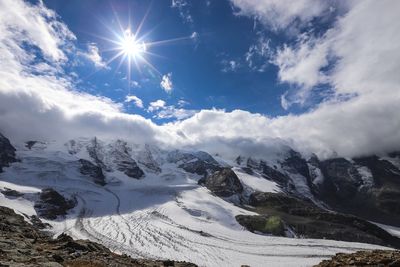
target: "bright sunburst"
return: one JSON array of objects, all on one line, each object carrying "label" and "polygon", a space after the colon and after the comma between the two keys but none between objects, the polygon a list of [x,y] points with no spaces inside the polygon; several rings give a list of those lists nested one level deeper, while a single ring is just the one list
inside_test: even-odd
[{"label": "bright sunburst", "polygon": [[113,44],[109,49],[103,51],[111,51],[115,53],[107,62],[107,65],[116,60],[119,59],[119,63],[115,71],[118,71],[121,65],[125,62],[127,66],[127,72],[128,84],[130,84],[132,67],[134,65],[139,72],[142,73],[142,69],[149,68],[154,72],[161,76],[161,73],[150,63],[149,58],[151,56],[155,56],[162,57],[149,51],[156,46],[168,44],[185,40],[194,38],[190,36],[156,41],[150,41],[148,38],[151,32],[142,33],[142,29],[147,16],[150,10],[150,6],[149,8],[138,25],[134,32],[132,31],[130,19],[127,27],[123,27],[122,24],[115,11],[114,12],[115,18],[118,23],[119,30],[110,28],[108,25],[104,25],[114,34],[114,38],[109,38],[101,36],[96,36]]},{"label": "bright sunburst", "polygon": [[125,56],[136,58],[143,56],[143,55],[146,51],[146,43],[142,41],[142,42],[138,41],[132,33],[130,29],[128,29],[124,32],[124,36],[122,41],[120,44],[120,49],[124,52]]}]

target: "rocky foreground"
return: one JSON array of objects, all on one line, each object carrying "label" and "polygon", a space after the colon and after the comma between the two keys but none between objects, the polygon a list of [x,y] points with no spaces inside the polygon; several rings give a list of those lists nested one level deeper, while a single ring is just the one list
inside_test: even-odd
[{"label": "rocky foreground", "polygon": [[355,253],[349,254],[339,253],[330,260],[325,260],[313,267],[327,267],[350,266],[363,266],[396,267],[400,267],[400,251],[378,250],[371,251],[359,251]]},{"label": "rocky foreground", "polygon": [[134,259],[125,255],[117,255],[102,245],[86,240],[74,240],[67,235],[63,234],[55,239],[39,229],[45,226],[37,219],[32,225],[25,221],[23,216],[17,214],[12,210],[8,208],[0,206],[0,266],[42,266],[55,267],[59,266],[84,267],[97,267],[116,266],[120,267],[129,266],[168,266],[191,267],[196,265],[191,263],[166,260],[156,260]]}]

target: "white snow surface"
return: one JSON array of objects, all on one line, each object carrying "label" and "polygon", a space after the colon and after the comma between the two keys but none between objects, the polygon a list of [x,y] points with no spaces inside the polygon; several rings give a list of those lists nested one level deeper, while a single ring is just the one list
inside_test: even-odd
[{"label": "white snow surface", "polygon": [[[51,231],[56,235],[65,232],[78,239],[89,239],[103,244],[118,253],[125,253],[134,257],[181,260],[193,262],[201,266],[238,266],[245,264],[252,266],[310,266],[339,252],[352,252],[357,250],[383,248],[374,245],[326,240],[301,239],[266,236],[254,234],[246,230],[236,222],[235,216],[239,214],[254,214],[213,195],[205,188],[196,184],[200,176],[188,173],[165,160],[165,152],[152,148],[130,145],[130,154],[139,155],[142,150],[153,153],[151,159],[161,167],[161,173],[148,171],[142,180],[131,179],[115,169],[105,173],[108,184],[104,186],[95,185],[90,179],[79,172],[78,158],[90,158],[84,149],[79,149],[76,154],[70,155],[66,146],[54,143],[35,145],[31,151],[22,145],[18,146],[17,156],[22,161],[14,163],[0,175],[0,189],[9,188],[25,193],[24,197],[8,198],[0,193],[0,205],[11,207],[19,213],[30,215],[36,214],[33,204],[38,192],[44,187],[52,187],[67,197],[76,197],[78,204],[65,218],[60,218],[55,221],[44,221],[50,223],[53,227]],[[245,185],[253,190],[273,192],[280,192],[279,187],[274,183],[256,175],[249,175],[236,168],[234,170]],[[140,168],[147,170],[138,160]]]},{"label": "white snow surface", "polygon": [[281,188],[280,188],[276,182],[268,180],[257,173],[255,173],[251,175],[245,172],[239,168],[234,166],[233,170],[240,180],[242,184],[250,188],[254,191],[271,192],[275,193],[282,192]]}]

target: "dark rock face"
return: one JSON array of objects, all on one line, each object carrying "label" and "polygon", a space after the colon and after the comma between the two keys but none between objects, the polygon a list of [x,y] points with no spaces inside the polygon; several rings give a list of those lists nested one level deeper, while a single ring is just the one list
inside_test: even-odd
[{"label": "dark rock face", "polygon": [[206,175],[214,172],[221,169],[221,167],[217,161],[213,157],[207,153],[202,151],[191,153],[185,152],[178,150],[176,150],[169,153],[167,158],[168,162],[177,163],[179,168],[181,168],[188,172],[197,174],[202,175]]},{"label": "dark rock face", "polygon": [[9,140],[0,133],[0,172],[4,171],[3,170],[3,167],[8,167],[10,163],[16,162],[17,161],[15,152],[16,150],[11,144]]},{"label": "dark rock face", "polygon": [[263,161],[258,162],[252,159],[253,158],[248,158],[246,164],[246,168],[252,170],[259,170],[266,179],[274,181],[283,187],[287,187],[290,181],[290,177],[276,170],[275,168],[268,165]]},{"label": "dark rock face", "polygon": [[400,239],[393,236],[377,226],[357,217],[329,211],[323,209],[310,202],[291,197],[281,193],[272,193],[254,192],[249,199],[250,205],[255,206],[255,211],[262,215],[273,216],[277,216],[298,235],[310,238],[322,238],[345,241],[369,243],[383,245],[387,245],[395,247],[400,247]]},{"label": "dark rock face", "polygon": [[371,251],[360,251],[353,253],[349,254],[341,253],[336,254],[332,259],[323,261],[313,267],[326,267],[349,266],[379,266],[386,267],[393,266],[391,267],[400,266],[400,251],[386,250],[375,250]]},{"label": "dark rock face", "polygon": [[[320,162],[319,165],[324,176],[323,184],[317,185],[316,196],[322,200],[335,210],[356,215],[369,220],[391,225],[400,226],[400,170],[388,161],[374,156],[366,157],[354,158],[352,162],[342,158],[331,159]],[[370,173],[369,181],[365,181],[357,168],[361,167],[366,168]]]},{"label": "dark rock face", "polygon": [[95,164],[105,171],[111,171],[115,169],[122,172],[126,175],[130,177],[135,179],[139,179],[143,178],[145,174],[141,168],[138,165],[134,159],[130,156],[128,147],[126,142],[119,140],[105,147],[96,137],[90,141],[92,142],[86,148],[90,156],[93,160]]},{"label": "dark rock face", "polygon": [[16,198],[23,196],[24,194],[15,190],[14,190],[7,188],[2,189],[4,190],[0,190],[1,193],[7,197]]},{"label": "dark rock face", "polygon": [[308,179],[310,179],[310,174],[307,162],[301,155],[301,154],[293,150],[290,150],[289,153],[288,157],[282,162],[282,166],[290,172],[298,173],[307,178]]},{"label": "dark rock face", "polygon": [[36,141],[27,141],[25,144],[25,146],[29,149],[30,149],[38,142]]},{"label": "dark rock face", "polygon": [[[145,146],[145,150],[141,153],[140,154],[137,160],[139,163],[143,165],[147,168],[151,170],[156,173],[160,173],[161,171],[161,169],[158,162],[154,159],[152,150],[153,148],[153,147],[147,144]],[[158,150],[160,149],[154,148],[156,150]]]},{"label": "dark rock face", "polygon": [[135,179],[140,179],[144,177],[144,173],[142,169],[140,169],[140,168],[134,159],[130,156],[128,148],[126,142],[119,140],[114,144],[114,148],[110,151],[110,155],[113,160],[113,162],[118,170],[124,173],[128,176]]},{"label": "dark rock face", "polygon": [[118,163],[118,170],[123,172],[128,176],[135,179],[142,179],[140,178],[144,177],[144,173],[142,169],[138,166],[134,160],[130,161],[122,161]]},{"label": "dark rock face", "polygon": [[58,192],[51,188],[46,188],[42,190],[39,196],[39,200],[35,202],[35,208],[38,214],[42,217],[51,220],[57,219],[57,216],[61,216],[66,215],[68,210],[73,208],[76,204],[76,201],[72,199],[66,199]]},{"label": "dark rock face", "polygon": [[15,214],[13,210],[0,206],[0,266],[69,266],[78,267],[76,266],[113,267],[164,266],[187,267],[195,267],[196,265],[185,262],[179,262],[168,260],[158,260],[134,259],[128,256],[115,254],[102,245],[86,240],[74,240],[66,234],[61,234],[58,238],[54,239],[37,228],[35,224],[28,224],[21,215]]},{"label": "dark rock face", "polygon": [[104,164],[104,156],[105,154],[103,150],[101,145],[96,137],[92,139],[90,145],[87,146],[86,149],[87,150],[89,155],[94,161],[96,165],[107,171],[111,170]]},{"label": "dark rock face", "polygon": [[95,165],[89,161],[84,159],[79,159],[80,167],[79,169],[80,171],[83,175],[87,175],[92,178],[92,179],[95,183],[100,185],[103,186],[106,184],[105,179],[105,177],[101,168],[100,167]]},{"label": "dark rock face", "polygon": [[228,197],[243,191],[243,187],[239,179],[235,173],[229,168],[223,168],[222,170],[214,172],[212,175],[207,176],[204,183],[207,188],[211,191],[218,196],[224,197]]},{"label": "dark rock face", "polygon": [[358,188],[362,183],[362,179],[354,165],[349,161],[343,158],[337,158],[324,161],[321,163],[322,171],[326,180],[325,188],[321,190],[321,194],[332,198],[336,198],[344,200],[348,200],[352,198],[356,194]]},{"label": "dark rock face", "polygon": [[326,160],[320,160],[315,154],[306,160],[301,154],[293,150],[289,150],[281,160],[277,159],[276,166],[259,159],[237,157],[236,162],[248,173],[257,172],[267,179],[276,182],[284,192],[295,197],[319,200],[321,205],[336,211],[357,216],[369,220],[381,223],[400,227],[400,166],[400,152],[388,153],[389,159],[376,156],[362,157],[350,159],[340,158],[334,158]]}]

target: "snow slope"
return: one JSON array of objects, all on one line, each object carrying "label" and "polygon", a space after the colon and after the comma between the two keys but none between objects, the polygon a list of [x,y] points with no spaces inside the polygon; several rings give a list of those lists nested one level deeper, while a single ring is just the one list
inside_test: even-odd
[{"label": "snow slope", "polygon": [[[174,163],[168,161],[164,151],[144,146],[129,145],[129,152],[136,157],[151,159],[153,165],[160,167],[160,172],[146,168],[146,162],[138,162],[139,166],[145,170],[145,178],[138,180],[128,177],[122,172],[112,168],[106,174],[107,186],[98,186],[79,172],[78,158],[90,159],[85,149],[79,149],[72,154],[68,153],[68,147],[55,143],[37,145],[30,150],[21,145],[18,147],[17,154],[21,162],[14,163],[0,175],[0,189],[9,188],[25,193],[24,197],[7,198],[0,193],[0,205],[8,206],[23,214],[32,215],[36,214],[33,204],[41,188],[52,187],[66,196],[76,197],[78,204],[66,217],[53,221],[46,221],[53,226],[52,232],[56,235],[65,232],[76,238],[87,238],[105,245],[116,252],[125,253],[134,257],[165,258],[194,262],[200,266],[238,266],[245,264],[252,266],[310,266],[338,252],[351,252],[356,250],[379,248],[373,245],[325,240],[300,239],[266,236],[251,233],[238,224],[234,217],[239,214],[253,214],[219,197],[214,196],[205,188],[197,185],[199,175],[186,172]],[[235,167],[234,170],[242,182],[250,190],[264,190],[270,192],[280,192],[277,184],[262,178],[258,174],[250,175]],[[147,156],[150,150],[152,157]]]}]

